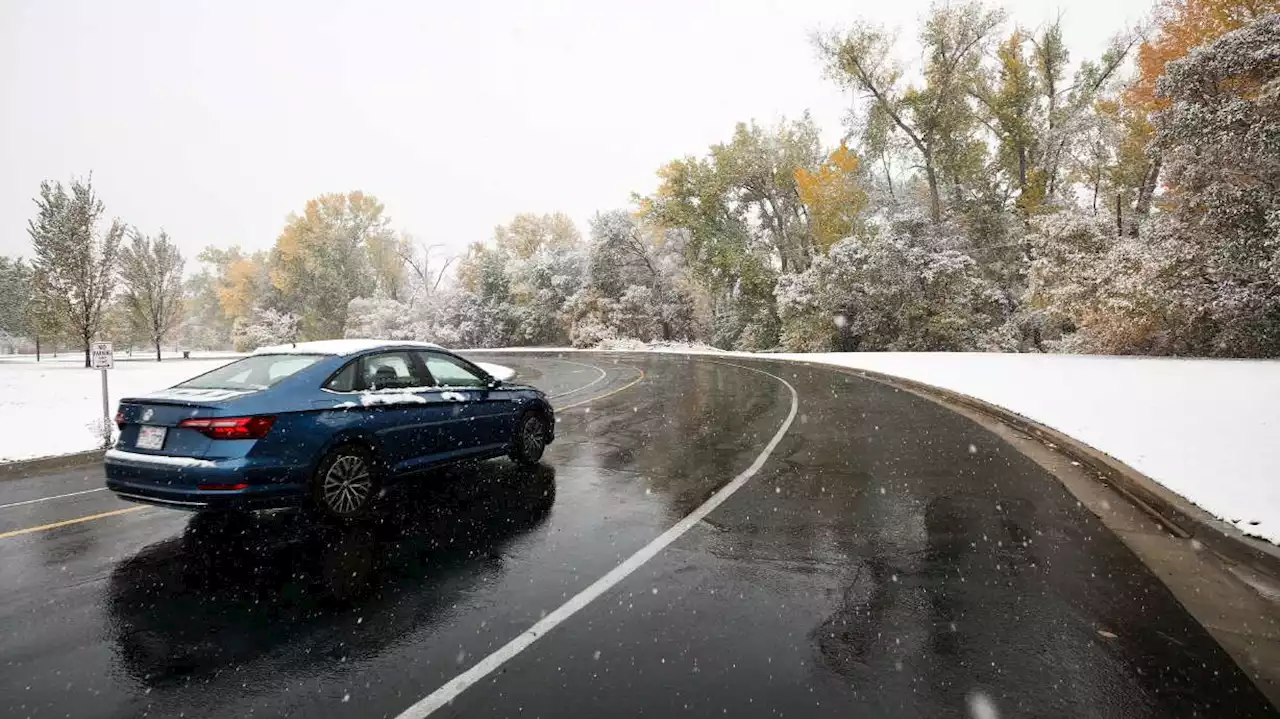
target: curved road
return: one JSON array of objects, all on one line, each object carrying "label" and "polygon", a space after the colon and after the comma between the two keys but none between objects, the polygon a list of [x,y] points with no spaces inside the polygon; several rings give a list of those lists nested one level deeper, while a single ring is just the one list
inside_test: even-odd
[{"label": "curved road", "polygon": [[1156,577],[1050,474],[978,424],[914,395],[834,370],[775,362],[646,355],[521,354],[476,357],[511,366],[552,395],[561,412],[557,438],[540,470],[522,472],[504,460],[457,468],[392,492],[372,523],[345,529],[315,525],[288,511],[257,516],[248,526],[230,527],[172,511],[127,505],[100,491],[101,471],[93,468],[0,482],[0,716],[419,716],[506,717],[617,716],[880,716],[1067,717],[1276,716],[1268,701]]}]

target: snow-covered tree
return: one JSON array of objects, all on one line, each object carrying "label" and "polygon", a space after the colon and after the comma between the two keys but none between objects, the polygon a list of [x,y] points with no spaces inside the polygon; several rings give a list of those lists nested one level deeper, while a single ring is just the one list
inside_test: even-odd
[{"label": "snow-covered tree", "polygon": [[239,351],[249,351],[259,347],[293,342],[298,340],[300,319],[297,315],[268,308],[257,308],[249,314],[236,320],[232,335],[235,348]]},{"label": "snow-covered tree", "polygon": [[587,258],[586,246],[579,243],[540,247],[526,257],[514,257],[507,264],[513,303],[513,341],[520,344],[535,345],[562,345],[569,340],[571,318],[566,311],[566,302],[583,287]]},{"label": "snow-covered tree", "polygon": [[184,305],[185,314],[179,332],[179,342],[183,347],[195,349],[225,349],[231,346],[230,332],[234,321],[224,313],[220,297],[217,277],[205,268],[186,280],[184,293],[186,298]]},{"label": "snow-covered tree", "polygon": [[59,182],[43,182],[36,203],[39,215],[28,223],[28,231],[35,253],[33,262],[35,295],[43,311],[83,346],[85,366],[89,365],[90,344],[101,330],[104,316],[115,286],[118,250],[126,226],[115,219],[104,230],[101,226],[105,213],[105,206],[95,192],[91,178],[87,180],[72,179],[69,190]]},{"label": "snow-covered tree", "polygon": [[1188,338],[1193,347],[1207,353],[1234,356],[1280,356],[1280,15],[1272,14],[1189,53],[1185,58],[1168,63],[1157,90],[1171,105],[1157,116],[1155,141],[1164,160],[1171,195],[1169,211],[1157,218],[1152,229],[1156,242],[1170,247],[1174,255],[1165,260],[1177,269],[1176,288],[1183,299],[1203,304],[1205,327],[1200,337]]},{"label": "snow-covered tree", "polygon": [[632,214],[623,209],[597,214],[592,223],[585,284],[568,302],[568,312],[572,318],[571,339],[576,346],[591,346],[605,339],[626,338],[644,340],[694,340],[695,301],[687,280],[682,254],[684,233],[672,230],[665,233],[640,225]]},{"label": "snow-covered tree", "polygon": [[120,250],[120,278],[123,285],[123,298],[133,324],[154,346],[157,361],[161,361],[161,343],[176,327],[182,316],[184,296],[183,275],[184,260],[180,252],[163,230],[154,240],[135,230],[131,234],[131,241]]},{"label": "snow-covered tree", "polygon": [[[11,258],[0,255],[0,332],[11,338],[28,335],[27,308],[32,292],[32,275],[30,267],[20,258]],[[9,339],[11,344],[17,340]]]},{"label": "snow-covered tree", "polygon": [[418,336],[418,320],[414,315],[414,309],[411,305],[386,297],[352,299],[347,308],[347,320],[344,336],[350,338],[372,338],[402,340],[414,340],[425,339]]},{"label": "snow-covered tree", "polygon": [[437,294],[428,306],[420,310],[421,321],[417,325],[416,334],[417,338],[438,343],[447,347],[464,348],[511,346],[513,316],[512,307],[508,302],[495,300],[461,288],[454,288]]},{"label": "snow-covered tree", "polygon": [[787,349],[806,351],[837,350],[957,351],[984,348],[985,335],[997,327],[1002,298],[992,285],[982,277],[973,258],[954,247],[964,243],[963,235],[949,224],[935,225],[923,214],[877,223],[865,235],[850,237],[835,244],[825,256],[818,257],[807,272],[779,277],[777,292],[778,310],[783,325],[782,342]]},{"label": "snow-covered tree", "polygon": [[400,243],[391,229],[382,204],[372,196],[356,191],[345,194],[325,194],[309,201],[301,215],[291,214],[270,255],[270,282],[279,294],[279,305],[302,317],[302,331],[309,340],[338,337],[344,330],[348,303],[355,297],[381,296],[398,297],[404,283],[404,266]]},{"label": "snow-covered tree", "polygon": [[1186,350],[1179,342],[1195,318],[1188,316],[1188,303],[1181,301],[1169,283],[1177,252],[1167,241],[1155,238],[1138,239],[1121,231],[1107,218],[1076,210],[1068,210],[1036,219],[1028,239],[1037,258],[1031,267],[1026,309],[1022,315],[1045,343],[1045,348],[1113,354],[1159,354]]}]

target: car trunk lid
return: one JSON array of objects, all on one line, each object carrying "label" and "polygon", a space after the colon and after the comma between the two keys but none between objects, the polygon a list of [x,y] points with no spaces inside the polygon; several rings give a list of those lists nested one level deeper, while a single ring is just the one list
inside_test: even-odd
[{"label": "car trunk lid", "polygon": [[179,426],[184,419],[222,415],[231,408],[237,400],[252,394],[255,390],[172,388],[143,396],[121,399],[116,420],[121,433],[116,447],[126,451],[147,454],[186,457],[208,457],[213,440],[198,430]]}]

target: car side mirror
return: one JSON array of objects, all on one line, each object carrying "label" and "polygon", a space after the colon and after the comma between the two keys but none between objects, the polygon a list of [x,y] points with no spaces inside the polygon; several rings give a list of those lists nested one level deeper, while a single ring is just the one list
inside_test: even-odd
[{"label": "car side mirror", "polygon": [[496,389],[501,388],[503,384],[502,380],[495,378],[491,377],[486,385],[490,389]]}]

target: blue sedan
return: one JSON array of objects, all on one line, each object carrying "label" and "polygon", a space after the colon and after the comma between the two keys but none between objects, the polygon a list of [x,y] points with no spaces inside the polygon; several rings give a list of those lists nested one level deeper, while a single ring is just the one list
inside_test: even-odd
[{"label": "blue sedan", "polygon": [[311,504],[330,516],[346,520],[363,515],[387,483],[448,463],[508,456],[522,464],[535,465],[554,436],[555,421],[552,408],[541,390],[499,380],[478,366],[434,344],[369,340],[332,340],[268,348],[163,391],[121,401],[115,420],[121,432],[115,446],[105,455],[106,486],[126,500],[192,510],[240,510]]}]

